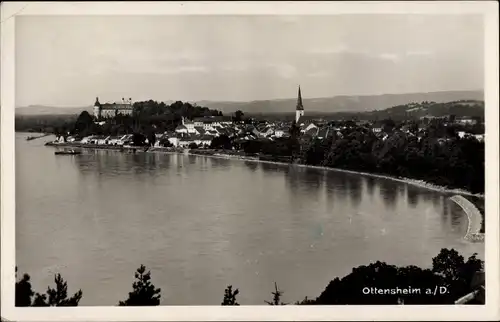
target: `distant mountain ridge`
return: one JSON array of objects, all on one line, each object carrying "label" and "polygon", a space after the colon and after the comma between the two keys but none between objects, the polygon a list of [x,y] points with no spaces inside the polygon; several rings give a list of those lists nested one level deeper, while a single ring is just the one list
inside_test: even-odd
[{"label": "distant mountain ridge", "polygon": [[[419,103],[425,101],[431,101],[440,103],[463,100],[471,100],[484,101],[484,95],[483,91],[452,91],[421,93],[397,94],[368,95],[358,96],[346,96],[346,95],[322,98],[307,98],[307,91],[303,89],[302,97],[305,112],[324,113],[351,112],[356,113],[387,109],[396,106],[414,102]],[[282,113],[295,112],[296,98],[288,99],[262,100],[247,102],[202,101],[196,103],[199,105],[212,109],[220,110],[224,113],[234,113],[237,109],[249,114]]]},{"label": "distant mountain ridge", "polygon": [[93,106],[81,107],[55,107],[39,105],[32,105],[27,107],[19,107],[15,109],[15,116],[32,115],[62,115],[79,114],[84,110],[90,112],[88,113],[93,113]]},{"label": "distant mountain ridge", "polygon": [[[471,100],[484,101],[484,95],[483,91],[449,91],[422,93],[393,94],[351,96],[344,95],[331,97],[319,98],[307,98],[307,89],[303,90],[303,102],[305,113],[312,112],[315,114],[320,113],[326,113],[328,114],[342,112],[360,113],[386,109],[396,106],[414,102],[419,103],[425,101],[441,103],[463,100]],[[238,110],[248,114],[285,113],[295,112],[296,98],[290,98],[287,99],[259,100],[247,102],[215,101],[203,101],[191,102],[197,105],[219,110],[226,114],[231,114]],[[92,114],[93,106],[79,107],[53,107],[36,105],[27,107],[20,107],[15,110],[16,115],[50,115],[78,114],[85,110]],[[170,100],[163,101],[168,104],[174,102]]]}]

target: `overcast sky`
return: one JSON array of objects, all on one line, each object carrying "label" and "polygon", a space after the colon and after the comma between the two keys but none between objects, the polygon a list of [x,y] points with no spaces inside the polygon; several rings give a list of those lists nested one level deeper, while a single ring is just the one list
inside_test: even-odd
[{"label": "overcast sky", "polygon": [[93,105],[96,95],[102,102],[119,100],[124,97],[140,100],[152,99],[160,101],[173,100],[193,101],[202,100],[240,101],[295,97],[297,86],[301,85],[304,98],[331,96],[483,89],[484,75],[483,21],[481,16],[459,15],[340,15],[336,16],[68,16],[20,16],[16,18],[16,105],[83,106]]}]

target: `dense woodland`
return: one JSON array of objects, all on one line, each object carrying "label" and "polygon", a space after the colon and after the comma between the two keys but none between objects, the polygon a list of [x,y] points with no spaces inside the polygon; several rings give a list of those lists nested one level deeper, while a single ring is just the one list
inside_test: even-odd
[{"label": "dense woodland", "polygon": [[[483,270],[484,262],[476,258],[476,253],[466,260],[453,249],[442,249],[440,253],[432,259],[432,269],[423,269],[415,266],[399,267],[378,261],[374,263],[353,268],[352,272],[343,278],[336,278],[330,282],[318,297],[311,299],[306,297],[302,300],[292,303],[297,305],[374,304],[453,304],[458,299],[475,290],[473,279],[476,273]],[[46,294],[37,293],[32,288],[29,275],[25,273],[21,279],[17,279],[15,290],[16,294],[15,301],[16,306],[77,306],[83,295],[81,289],[72,296],[68,296],[68,285],[58,273],[55,277],[56,288],[48,287]],[[161,289],[154,286],[152,282],[151,272],[146,270],[145,266],[141,265],[135,273],[135,280],[132,285],[132,290],[124,300],[116,304],[120,306],[144,306],[169,305],[161,302]],[[405,295],[401,294],[363,294],[363,288],[393,289],[410,287],[421,290],[420,294]],[[226,288],[221,305],[240,305],[237,300],[239,289],[233,289],[231,285]],[[283,301],[284,294],[275,283],[271,299],[262,301],[270,305],[284,305],[289,303]],[[447,288],[441,288],[438,293],[434,294],[435,286]],[[469,304],[482,304],[477,302]]]},{"label": "dense woodland", "polygon": [[470,137],[459,138],[456,129],[435,124],[429,126],[427,132],[420,138],[416,135],[399,131],[394,124],[390,125],[393,129],[385,140],[373,133],[370,129],[353,124],[345,129],[338,131],[333,131],[332,135],[324,139],[313,138],[300,135],[295,124],[293,123],[290,137],[277,139],[273,141],[265,140],[257,140],[235,145],[249,154],[260,153],[277,157],[288,157],[291,162],[365,172],[416,179],[442,186],[464,189],[476,193],[484,193],[484,181],[485,171],[484,167],[485,149],[484,143]]},{"label": "dense woodland", "polygon": [[211,116],[223,116],[222,112],[178,101],[169,105],[151,100],[133,103],[133,115],[119,115],[121,114],[102,120],[107,122],[103,125],[95,124],[93,117],[85,110],[79,115],[28,116],[16,116],[16,131],[40,132],[67,135],[68,131],[72,135],[77,135],[81,137],[93,134],[101,135],[115,135],[139,133],[147,136],[150,132],[161,133],[168,131],[173,131],[182,121],[182,116],[191,119],[196,117]]}]

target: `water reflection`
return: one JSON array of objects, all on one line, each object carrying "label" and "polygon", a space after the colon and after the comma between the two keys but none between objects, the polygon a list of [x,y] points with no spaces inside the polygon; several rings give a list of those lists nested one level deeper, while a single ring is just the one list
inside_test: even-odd
[{"label": "water reflection", "polygon": [[[212,168],[223,170],[229,170],[231,163],[235,161],[223,158],[211,158],[211,164]],[[197,157],[195,156],[194,156],[195,158]]]},{"label": "water reflection", "polygon": [[245,166],[249,168],[252,172],[256,172],[258,168],[260,163],[259,162],[245,161],[243,162]]},{"label": "water reflection", "polygon": [[412,186],[408,186],[407,191],[406,189],[407,195],[407,200],[409,205],[413,208],[415,208],[419,202],[419,193],[418,189]]},{"label": "water reflection", "polygon": [[140,153],[132,154],[113,151],[100,150],[92,151],[87,150],[84,154],[74,157],[74,164],[82,175],[105,176],[115,176],[119,174],[130,174],[140,176],[146,174],[153,176],[166,173],[170,170],[172,166],[178,167],[182,167],[184,160],[182,156],[169,155],[156,153]]},{"label": "water reflection", "polygon": [[398,190],[397,189],[396,183],[385,179],[383,179],[379,181],[380,189],[379,191],[383,201],[384,201],[385,206],[390,210],[394,210],[396,206]]},{"label": "water reflection", "polygon": [[376,184],[376,180],[375,178],[371,176],[367,176],[366,178],[367,190],[368,194],[373,197],[374,193],[374,191]]},{"label": "water reflection", "polygon": [[[239,287],[248,291],[244,303],[259,304],[268,296],[268,287],[279,276],[291,301],[323,292],[326,282],[337,276],[343,276],[356,266],[379,260],[396,264],[426,266],[441,248],[455,248],[465,255],[482,249],[483,245],[463,243],[463,233],[468,220],[457,206],[439,197],[442,193],[430,191],[427,200],[419,196],[427,191],[372,177],[362,177],[335,171],[320,171],[298,167],[172,154],[129,154],[112,151],[87,151],[81,156],[55,157],[52,148],[36,147],[37,141],[27,142],[24,138],[16,141],[16,263],[22,271],[40,273],[33,280],[35,290],[53,283],[53,274],[45,274],[44,268],[59,265],[66,269],[60,272],[76,285],[85,285],[85,295],[80,305],[114,305],[129,287],[130,276],[141,263],[153,269],[159,280],[154,284],[168,291],[164,297],[164,303],[182,305],[219,305],[221,300],[212,296],[229,284],[237,282]],[[85,264],[96,268],[87,272],[78,268]],[[394,210],[385,205],[392,200]]]},{"label": "water reflection", "polygon": [[442,204],[442,211],[441,222],[444,228],[445,227],[449,227],[450,224],[451,226],[450,204],[452,201],[448,199],[449,200],[444,200],[444,202]]},{"label": "water reflection", "polygon": [[358,175],[353,175],[348,178],[349,179],[348,184],[348,189],[351,200],[351,202],[354,207],[358,207],[360,203],[362,198],[363,184],[363,177]]},{"label": "water reflection", "polygon": [[326,179],[327,185],[327,189],[330,193],[335,195],[336,202],[342,202],[347,199],[348,195],[346,175],[344,172],[330,171],[327,174]]}]

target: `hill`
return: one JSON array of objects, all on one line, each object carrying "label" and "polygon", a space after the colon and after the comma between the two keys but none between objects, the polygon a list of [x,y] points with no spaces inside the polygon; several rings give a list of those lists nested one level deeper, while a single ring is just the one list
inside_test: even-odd
[{"label": "hill", "polygon": [[348,112],[339,112],[331,114],[332,118],[341,119],[350,119],[355,118],[359,120],[381,120],[389,118],[398,121],[412,119],[417,119],[426,116],[440,117],[444,116],[453,115],[457,117],[465,117],[463,116],[484,118],[484,101],[476,100],[459,100],[461,101],[443,102],[430,102],[426,101],[419,103],[412,103],[394,106],[386,109],[367,112],[354,113]]},{"label": "hill", "polygon": [[[473,100],[484,101],[484,93],[481,91],[446,91],[444,92],[416,93],[402,94],[367,95],[363,96],[339,96],[323,98],[308,98],[303,93],[303,104],[306,112],[334,113],[337,112],[364,112],[376,110],[386,109],[390,107],[415,102],[431,101],[439,103],[463,100]],[[196,102],[198,105],[205,106],[211,109],[217,109],[227,114],[240,110],[246,113],[256,114],[279,113],[295,112],[296,97],[289,99],[265,100],[245,102],[205,101]]]},{"label": "hill", "polygon": [[93,112],[93,106],[81,107],[54,107],[38,105],[32,105],[27,107],[17,107],[15,110],[15,115],[18,116],[41,115],[70,115],[79,114],[85,110],[92,114]]},{"label": "hill", "polygon": [[[471,100],[484,101],[484,95],[482,91],[446,91],[442,92],[419,93],[399,94],[368,95],[362,96],[340,96],[321,98],[304,98],[303,102],[306,114],[314,113],[327,114],[342,112],[358,113],[384,109],[413,102],[421,102],[425,101],[441,103],[464,100]],[[294,113],[296,101],[296,98],[288,99],[262,100],[246,102],[216,101],[203,101],[193,102],[200,106],[206,107],[222,111],[225,115],[229,115],[238,110],[240,110],[247,114],[259,114]],[[92,107],[53,107],[36,105],[34,106],[16,108],[16,115],[59,115],[78,114],[84,110],[92,114]],[[164,101],[168,104],[174,101]]]}]

